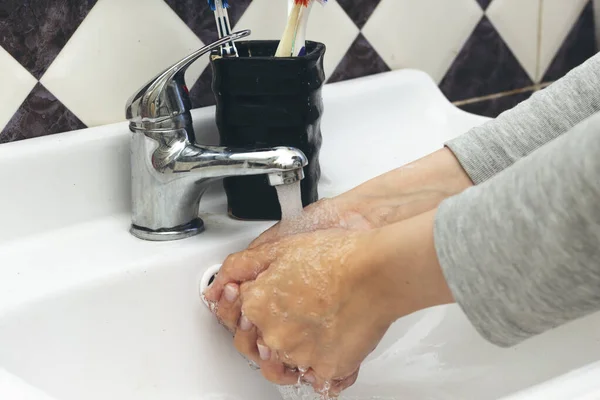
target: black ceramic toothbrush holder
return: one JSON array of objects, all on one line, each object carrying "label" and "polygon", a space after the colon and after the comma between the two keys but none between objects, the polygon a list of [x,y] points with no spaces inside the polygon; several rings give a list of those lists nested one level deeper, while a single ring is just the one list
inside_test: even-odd
[{"label": "black ceramic toothbrush holder", "polygon": [[[302,204],[306,206],[318,200],[318,184],[320,176],[319,154],[322,141],[320,122],[323,112],[322,89],[325,79],[323,64],[325,49],[324,43],[306,42],[307,52],[306,56],[278,58],[274,57],[279,41],[237,41],[236,46],[240,57],[223,58],[212,56],[211,61],[213,72],[212,88],[216,99],[216,121],[222,146],[242,148],[259,148],[279,146],[291,146],[302,150],[309,160],[304,170],[306,176],[301,182]],[[279,220],[282,215],[275,188],[269,185],[266,175],[253,176],[225,178],[224,183],[230,217],[247,220]]]}]

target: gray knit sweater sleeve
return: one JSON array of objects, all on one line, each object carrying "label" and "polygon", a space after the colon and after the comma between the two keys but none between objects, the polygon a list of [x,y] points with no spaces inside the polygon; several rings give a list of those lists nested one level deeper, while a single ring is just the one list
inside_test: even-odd
[{"label": "gray knit sweater sleeve", "polygon": [[600,111],[600,53],[542,91],[537,92],[528,99],[509,111],[453,140],[446,144],[458,158],[465,170],[476,184],[483,182],[546,143],[564,133],[581,121]]},{"label": "gray knit sweater sleeve", "polygon": [[443,202],[437,212],[434,233],[437,254],[447,280],[456,300],[479,332],[490,341],[502,346],[510,346],[530,337],[600,309],[600,113],[589,117],[600,109],[600,58],[596,56],[561,80],[495,120],[471,131],[448,144],[476,185],[466,191]]}]

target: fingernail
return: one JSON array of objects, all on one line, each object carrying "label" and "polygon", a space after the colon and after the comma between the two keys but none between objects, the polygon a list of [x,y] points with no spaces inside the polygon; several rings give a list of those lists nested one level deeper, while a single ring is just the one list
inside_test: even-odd
[{"label": "fingernail", "polygon": [[247,317],[243,316],[240,319],[240,328],[242,331],[246,331],[246,332],[252,329],[253,325]]},{"label": "fingernail", "polygon": [[309,374],[304,375],[303,378],[304,381],[312,385],[313,384],[316,382],[316,379],[314,375],[309,373]]},{"label": "fingernail", "polygon": [[258,348],[260,357],[263,361],[266,361],[270,359],[271,357],[271,352],[269,348],[268,347],[257,343]]},{"label": "fingernail", "polygon": [[235,302],[238,296],[238,291],[237,287],[231,284],[229,284],[225,286],[224,292],[224,296],[227,301],[231,303]]}]

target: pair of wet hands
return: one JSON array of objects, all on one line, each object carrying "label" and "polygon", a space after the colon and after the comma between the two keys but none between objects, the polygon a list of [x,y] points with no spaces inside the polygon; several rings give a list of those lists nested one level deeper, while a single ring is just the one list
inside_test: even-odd
[{"label": "pair of wet hands", "polygon": [[234,336],[234,345],[247,359],[257,364],[266,379],[280,385],[292,385],[300,382],[312,385],[317,392],[334,397],[356,381],[361,363],[383,336],[389,325],[369,320],[374,304],[362,301],[368,294],[360,295],[361,278],[352,274],[357,252],[364,251],[364,233],[370,227],[366,221],[355,215],[342,215],[331,203],[322,201],[308,208],[298,220],[279,223],[255,240],[246,250],[229,256],[223,264],[217,276],[204,295],[219,320]]}]

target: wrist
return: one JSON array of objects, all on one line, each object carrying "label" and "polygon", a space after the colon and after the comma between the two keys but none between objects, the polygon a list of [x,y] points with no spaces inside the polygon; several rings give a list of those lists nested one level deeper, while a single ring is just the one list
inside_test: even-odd
[{"label": "wrist", "polygon": [[444,148],[416,161],[377,177],[333,199],[344,212],[360,214],[369,222],[371,226],[376,228],[407,219],[434,209],[445,199],[461,192],[474,184],[449,148]]},{"label": "wrist", "polygon": [[374,278],[377,292],[381,295],[384,306],[388,311],[388,317],[393,321],[404,316],[423,309],[435,306],[454,302],[452,294],[448,286],[437,257],[435,248],[433,231],[436,209],[406,220],[373,231],[370,238],[370,256],[372,260],[370,271]]}]

